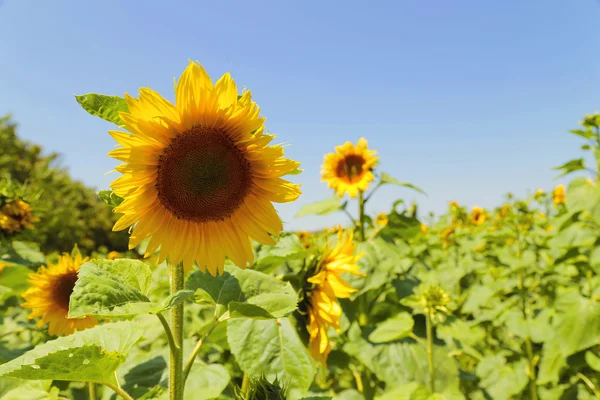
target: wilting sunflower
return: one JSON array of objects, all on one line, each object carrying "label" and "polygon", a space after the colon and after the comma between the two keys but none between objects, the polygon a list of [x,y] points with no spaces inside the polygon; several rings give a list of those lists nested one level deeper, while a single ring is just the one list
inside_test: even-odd
[{"label": "wilting sunflower", "polygon": [[326,154],[321,173],[322,177],[322,182],[328,182],[328,186],[336,191],[338,197],[343,197],[346,192],[350,197],[355,198],[359,191],[365,191],[374,179],[373,170],[378,160],[375,155],[377,151],[369,150],[366,139],[361,138],[356,146],[349,142],[335,148],[335,153]]},{"label": "wilting sunflower", "polygon": [[484,209],[480,207],[473,207],[471,214],[471,218],[470,219],[473,224],[477,225],[481,225],[486,222],[487,217],[486,213]]},{"label": "wilting sunflower", "polygon": [[125,94],[130,113],[119,113],[128,132],[109,131],[122,147],[110,152],[111,156],[125,163],[115,168],[124,175],[110,184],[116,194],[125,199],[114,211],[123,214],[112,230],[121,230],[133,225],[129,248],[135,248],[143,239],[150,238],[145,255],[153,254],[160,246],[159,263],[167,259],[174,264],[182,261],[187,270],[196,262],[200,269],[211,273],[222,272],[226,255],[238,266],[244,268],[254,262],[250,239],[272,245],[282,229],[282,222],[271,202],[288,202],[298,199],[300,187],[280,178],[298,168],[299,162],[283,158],[284,150],[281,145],[269,146],[274,137],[264,133],[264,118],[259,116],[259,109],[248,90],[238,97],[238,87],[227,72],[214,84],[200,64],[191,62],[175,86],[175,106],[153,90],[142,88],[137,99]]},{"label": "wilting sunflower", "polygon": [[566,196],[565,190],[565,186],[561,184],[557,186],[556,187],[553,192],[553,201],[555,205],[558,205],[565,204]]},{"label": "wilting sunflower", "polygon": [[7,202],[0,210],[0,229],[8,233],[13,234],[32,227],[34,222],[38,222],[39,218],[33,216],[31,205],[22,200],[17,200],[15,201]]},{"label": "wilting sunflower", "polygon": [[310,336],[310,353],[314,359],[325,363],[331,348],[327,332],[330,327],[340,331],[339,319],[342,313],[341,307],[336,298],[349,298],[351,293],[356,291],[342,278],[341,274],[347,273],[359,276],[365,276],[359,272],[359,267],[356,263],[363,255],[354,255],[353,235],[351,231],[349,233],[339,232],[337,245],[332,249],[326,249],[317,266],[316,273],[307,280],[314,285],[310,293],[308,311],[308,332]]},{"label": "wilting sunflower", "polygon": [[29,275],[31,287],[22,294],[26,301],[22,306],[33,311],[27,318],[31,319],[41,317],[37,324],[38,328],[48,324],[48,334],[53,335],[68,335],[76,331],[87,329],[96,325],[98,321],[92,317],[87,317],[80,319],[71,319],[67,318],[69,307],[70,296],[77,280],[77,272],[82,264],[86,262],[89,258],[82,258],[81,254],[77,251],[74,257],[68,254],[61,256],[56,264],[48,263],[47,267],[40,267],[37,273]]}]

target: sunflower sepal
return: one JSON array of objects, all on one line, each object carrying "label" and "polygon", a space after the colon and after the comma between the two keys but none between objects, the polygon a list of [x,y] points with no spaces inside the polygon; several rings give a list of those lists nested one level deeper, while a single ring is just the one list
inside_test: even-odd
[{"label": "sunflower sepal", "polygon": [[23,355],[0,366],[0,376],[4,376],[30,380],[37,380],[44,379],[101,383],[113,388],[118,386],[115,375],[116,370],[125,361],[125,357],[143,334],[144,328],[139,324],[128,321],[122,321],[98,326],[47,342],[34,348]]},{"label": "sunflower sepal", "polygon": [[82,107],[86,111],[90,114],[112,123],[120,127],[125,125],[119,115],[120,112],[129,112],[129,108],[124,98],[118,96],[114,96],[94,93],[89,93],[81,95],[75,95],[76,100]]},{"label": "sunflower sepal", "polygon": [[214,276],[197,271],[191,274],[186,284],[186,289],[194,292],[194,301],[204,304],[216,306],[215,316],[220,322],[235,318],[268,319],[283,317],[296,309],[298,300],[297,295],[290,283],[280,281],[273,277],[254,270],[241,270],[237,267],[227,266],[222,275]]}]

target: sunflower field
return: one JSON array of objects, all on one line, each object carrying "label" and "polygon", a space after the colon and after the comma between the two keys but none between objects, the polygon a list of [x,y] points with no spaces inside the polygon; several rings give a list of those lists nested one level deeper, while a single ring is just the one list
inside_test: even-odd
[{"label": "sunflower field", "polygon": [[600,114],[587,115],[573,133],[586,153],[555,168],[561,176],[574,173],[571,183],[521,197],[510,196],[494,210],[451,202],[445,215],[422,215],[416,203],[395,202],[391,210],[368,216],[365,206],[385,184],[425,194],[422,189],[388,174],[366,139],[341,144],[324,157],[321,180],[331,188],[331,198],[302,207],[297,217],[344,212],[349,223],[315,231],[285,232],[274,204],[296,201],[302,194],[293,177],[302,172],[299,162],[285,158],[283,146],[275,145],[250,91],[240,91],[228,73],[214,83],[200,64],[191,61],[175,84],[174,104],[149,88],[141,88],[135,98],[88,93],[75,98],[86,112],[116,125],[109,133],[118,145],[108,155],[121,162],[111,188],[97,193],[70,178],[52,156],[42,156],[40,147],[18,140],[15,124],[7,117],[0,120],[0,349],[0,399],[59,399],[404,400],[499,399],[557,400],[600,399]]}]

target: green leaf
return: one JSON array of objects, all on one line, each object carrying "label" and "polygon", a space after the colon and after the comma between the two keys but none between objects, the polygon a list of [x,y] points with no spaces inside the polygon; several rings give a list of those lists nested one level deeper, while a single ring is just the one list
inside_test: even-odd
[{"label": "green leaf", "polygon": [[123,122],[119,116],[119,112],[129,112],[128,106],[126,102],[123,98],[116,96],[111,96],[93,93],[89,93],[82,95],[75,95],[77,102],[90,114],[101,118],[109,122],[111,122],[119,126],[123,126]]},{"label": "green leaf", "polygon": [[596,356],[592,351],[587,351],[585,354],[585,359],[588,365],[593,369],[598,372],[600,372],[600,357]]},{"label": "green leaf", "polygon": [[380,237],[389,242],[394,242],[394,239],[400,238],[405,240],[409,240],[421,233],[421,222],[417,219],[413,217],[393,211],[388,217],[388,223],[379,233]]},{"label": "green leaf", "polygon": [[4,376],[34,380],[44,379],[93,382],[116,386],[114,373],[124,360],[125,356],[139,339],[144,329],[134,322],[123,321],[99,326],[50,341],[36,347],[22,356],[0,366],[0,376]]},{"label": "green leaf", "polygon": [[295,234],[290,234],[283,237],[273,246],[263,245],[259,251],[255,263],[251,269],[266,273],[270,273],[286,262],[303,259],[305,255],[305,250]]},{"label": "green leaf", "polygon": [[387,184],[393,184],[399,186],[406,187],[414,190],[426,196],[427,196],[425,192],[423,190],[416,186],[409,183],[399,181],[395,178],[388,174],[384,172],[382,172],[378,186],[381,186]]},{"label": "green leaf", "polygon": [[[27,267],[20,265],[9,265],[4,267],[0,274],[0,285],[7,288],[11,289],[12,291],[11,295],[19,295],[29,288],[28,276],[34,272]],[[3,293],[8,296],[10,293]]]},{"label": "green leaf", "polygon": [[103,190],[98,192],[98,194],[104,203],[110,207],[112,209],[113,209],[119,206],[124,200],[124,199],[118,196],[111,190]]},{"label": "green leaf", "polygon": [[374,331],[369,336],[369,340],[374,343],[381,343],[394,341],[411,335],[414,324],[413,317],[408,313],[402,312],[378,325]]},{"label": "green leaf", "polygon": [[569,356],[575,353],[595,345],[600,341],[600,302],[585,298],[574,290],[570,290],[558,296],[556,303],[556,308],[559,313],[559,318],[555,318],[554,325],[555,337],[560,346],[561,352],[564,356]]},{"label": "green leaf", "polygon": [[477,376],[481,379],[480,384],[493,399],[502,400],[508,400],[513,396],[518,394],[524,389],[528,382],[527,373],[527,362],[523,359],[515,363],[507,364],[505,357],[498,355],[486,357],[480,361],[476,368]]},{"label": "green leaf", "polygon": [[600,185],[592,185],[588,183],[586,178],[580,177],[572,180],[569,185],[566,194],[566,204],[569,211],[588,211],[597,223],[600,223]]},{"label": "green leaf", "polygon": [[192,368],[188,379],[185,386],[184,399],[188,400],[203,400],[214,399],[220,396],[230,382],[230,376],[227,368],[219,364],[203,365],[196,363]]},{"label": "green leaf", "polygon": [[69,318],[78,318],[90,315],[98,317],[129,317],[144,313],[157,313],[192,296],[193,293],[189,291],[177,293],[160,304],[151,302],[147,295],[151,281],[151,271],[147,265],[137,260],[121,259],[117,260],[96,260],[88,262],[81,266],[78,275],[78,279],[71,295],[70,302]]},{"label": "green leaf", "polygon": [[[3,400],[42,400],[57,399],[58,390],[52,390],[52,381],[48,380],[33,381],[29,381],[13,378],[4,377],[0,379],[0,398]],[[55,393],[48,393],[51,391]]]},{"label": "green leaf", "polygon": [[[281,317],[295,310],[297,306],[297,296],[291,285],[259,272],[251,270],[245,270],[227,266],[223,275],[214,277],[199,271],[194,272],[189,278],[186,284],[187,289],[196,291],[196,296],[201,296],[203,302],[210,298],[217,305],[223,306],[230,313],[223,316],[226,318],[274,318]],[[258,308],[264,310],[259,312]]]},{"label": "green leaf", "polygon": [[590,129],[585,130],[581,130],[575,129],[577,130],[570,130],[569,132],[578,136],[588,139],[592,138],[594,135],[593,131]]},{"label": "green leaf", "polygon": [[338,211],[345,209],[345,202],[344,205],[339,197],[335,196],[334,197],[314,203],[303,206],[300,210],[296,215],[296,217],[302,217],[310,215],[326,215]]},{"label": "green leaf", "polygon": [[275,320],[231,319],[228,323],[227,335],[231,350],[241,369],[252,376],[263,374],[271,382],[277,378],[287,384],[291,395],[297,398],[306,392],[311,384],[315,373],[312,360],[297,333],[287,318]]},{"label": "green leaf", "polygon": [[564,176],[572,172],[585,169],[585,160],[582,158],[578,159],[575,159],[571,160],[560,166],[552,168],[555,170],[561,170],[563,171],[561,175],[558,176],[560,177]]}]

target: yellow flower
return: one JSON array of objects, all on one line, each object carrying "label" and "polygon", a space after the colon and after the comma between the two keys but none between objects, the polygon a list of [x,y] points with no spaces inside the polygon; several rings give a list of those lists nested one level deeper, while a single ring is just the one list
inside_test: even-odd
[{"label": "yellow flower", "polygon": [[388,219],[387,214],[383,213],[381,213],[377,215],[375,221],[378,225],[385,226],[388,224]]},{"label": "yellow flower", "polygon": [[486,243],[482,243],[478,245],[474,250],[474,251],[479,253],[483,252],[486,248]]},{"label": "yellow flower", "polygon": [[448,228],[442,232],[440,236],[442,241],[447,243],[450,242],[454,242],[452,241],[454,240],[449,237],[455,233],[455,229],[454,227],[450,227]]},{"label": "yellow flower", "polygon": [[471,215],[471,222],[476,225],[481,225],[486,221],[487,217],[484,209],[480,207],[473,207]]},{"label": "yellow flower", "polygon": [[500,219],[501,218],[506,218],[508,215],[512,210],[511,206],[508,204],[504,204],[506,205],[503,205],[499,212]]},{"label": "yellow flower", "polygon": [[428,229],[427,225],[426,225],[423,223],[421,223],[421,233],[425,234],[427,233],[429,229]]},{"label": "yellow flower", "polygon": [[83,259],[78,251],[73,259],[68,253],[61,256],[56,265],[48,263],[47,267],[40,267],[37,273],[29,275],[31,287],[22,294],[26,301],[21,306],[32,310],[28,317],[30,319],[41,317],[37,324],[38,328],[48,324],[48,334],[53,335],[68,335],[76,331],[87,329],[96,325],[98,321],[92,317],[87,317],[80,319],[71,319],[67,318],[69,307],[70,296],[77,280],[77,272],[82,264],[86,262],[88,258]]},{"label": "yellow flower", "polygon": [[326,228],[325,230],[325,233],[337,234],[344,229],[341,225],[336,225],[330,228]]},{"label": "yellow flower", "polygon": [[543,195],[544,195],[544,191],[541,189],[539,189],[535,192],[534,197],[536,200],[540,200]]},{"label": "yellow flower", "polygon": [[544,229],[548,232],[552,231],[554,229],[552,225],[550,225],[548,226]]},{"label": "yellow flower", "polygon": [[33,216],[31,206],[23,200],[7,202],[0,210],[0,230],[13,234],[32,227],[34,222],[38,222],[39,218]]},{"label": "yellow flower", "polygon": [[452,209],[454,208],[458,208],[460,207],[458,203],[456,201],[452,201],[449,203],[449,207]]},{"label": "yellow flower", "polygon": [[359,191],[365,191],[374,179],[373,170],[379,158],[374,155],[377,151],[368,150],[367,141],[362,137],[356,146],[349,142],[335,148],[335,153],[327,154],[321,171],[322,177],[322,182],[328,182],[328,186],[334,189],[339,197],[343,197],[346,192],[350,197],[355,198]]},{"label": "yellow flower", "polygon": [[274,136],[263,133],[265,119],[259,116],[259,107],[252,101],[250,90],[238,97],[238,89],[228,72],[214,83],[199,63],[190,62],[175,86],[175,106],[149,88],[141,88],[137,99],[125,94],[130,113],[119,113],[125,127],[130,132],[108,131],[122,147],[112,151],[108,154],[124,163],[115,168],[123,174],[111,184],[115,194],[125,199],[114,211],[123,214],[112,229],[116,231],[133,226],[130,241],[130,249],[149,237],[146,256],[151,255],[160,247],[159,264],[167,258],[173,265],[182,261],[187,271],[196,263],[200,269],[213,275],[218,271],[223,272],[225,257],[229,257],[237,266],[244,268],[254,262],[250,239],[266,244],[274,244],[282,229],[282,222],[271,202],[293,202],[300,194],[299,186],[281,179],[299,166],[298,162],[284,158],[283,146],[269,146]]},{"label": "yellow flower", "polygon": [[555,205],[565,204],[565,200],[566,196],[565,191],[565,186],[561,184],[557,186],[556,187],[553,192],[553,201]]},{"label": "yellow flower", "polygon": [[545,219],[546,217],[546,215],[544,213],[540,212],[539,211],[538,215],[541,219]]},{"label": "yellow flower", "polygon": [[310,293],[310,304],[308,310],[308,330],[310,337],[310,353],[315,360],[325,363],[331,348],[327,332],[330,326],[339,331],[340,327],[339,321],[342,311],[337,298],[349,298],[351,293],[356,292],[341,276],[344,272],[359,276],[365,276],[359,272],[359,267],[356,263],[363,255],[354,255],[353,233],[349,231],[345,236],[344,232],[338,232],[338,241],[334,249],[326,249],[317,267],[316,274],[307,280],[315,286]]},{"label": "yellow flower", "polygon": [[297,236],[300,241],[300,242],[304,243],[308,241],[310,237],[310,233],[306,231],[301,231],[297,233]]},{"label": "yellow flower", "polygon": [[119,253],[115,251],[108,252],[107,259],[112,260],[116,259],[121,256],[120,255]]}]

